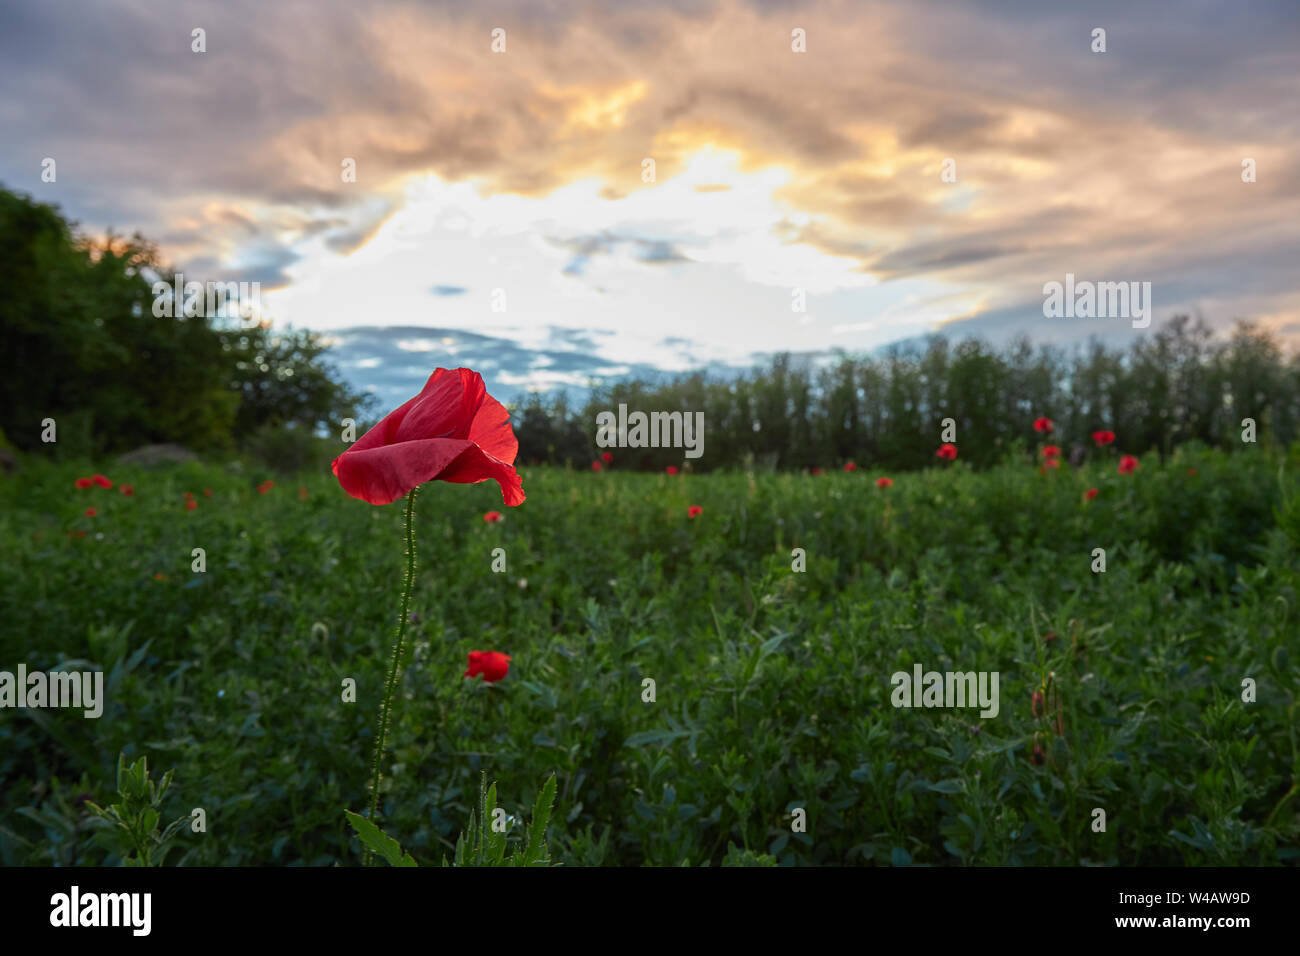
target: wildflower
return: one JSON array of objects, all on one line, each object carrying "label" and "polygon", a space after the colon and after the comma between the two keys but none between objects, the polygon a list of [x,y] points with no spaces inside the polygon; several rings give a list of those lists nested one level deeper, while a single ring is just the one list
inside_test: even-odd
[{"label": "wildflower", "polygon": [[450,370],[439,368],[434,371],[420,393],[386,416],[332,463],[332,469],[346,493],[375,505],[388,504],[425,482],[436,480],[458,483],[475,483],[489,479],[497,481],[507,507],[522,504],[525,499],[521,481],[513,465],[519,448],[505,407],[487,393],[481,374],[465,368]]},{"label": "wildflower", "polygon": [[468,667],[463,676],[468,678],[482,675],[485,682],[491,683],[499,681],[505,677],[508,671],[511,657],[503,653],[492,651],[471,651],[468,655]]}]

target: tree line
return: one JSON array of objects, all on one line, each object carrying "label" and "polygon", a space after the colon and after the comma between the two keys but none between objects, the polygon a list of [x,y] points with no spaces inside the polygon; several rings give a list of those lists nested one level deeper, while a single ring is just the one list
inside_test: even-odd
[{"label": "tree line", "polygon": [[[173,274],[154,244],[140,236],[88,239],[54,207],[0,188],[0,327],[3,337],[0,383],[0,438],[25,451],[43,450],[55,455],[92,456],[126,450],[145,444],[175,442],[199,451],[228,451],[274,442],[287,430],[304,438],[347,417],[360,418],[367,408],[365,398],[348,387],[327,362],[322,338],[308,330],[282,331],[207,312],[158,319],[154,313],[154,281],[170,282]],[[41,421],[53,418],[58,430],[55,444],[43,444]]]},{"label": "tree line", "polygon": [[[1094,341],[1070,349],[1033,345],[1026,337],[1000,349],[974,338],[953,343],[941,334],[871,356],[836,355],[822,362],[780,353],[767,366],[731,379],[686,373],[661,382],[634,381],[598,386],[580,407],[565,395],[530,394],[515,412],[522,461],[588,466],[606,450],[597,446],[597,414],[625,404],[629,410],[704,413],[704,454],[689,466],[695,470],[754,465],[782,469],[835,468],[849,462],[903,471],[933,464],[945,419],[954,419],[960,457],[978,468],[1044,440],[1032,429],[1035,418],[1048,417],[1055,423],[1051,439],[1067,456],[1091,451],[1093,431],[1114,430],[1117,450],[1168,455],[1177,445],[1194,441],[1225,448],[1242,446],[1242,419],[1254,419],[1260,442],[1291,443],[1300,433],[1300,354],[1287,355],[1274,335],[1249,322],[1239,322],[1227,336],[1215,336],[1205,324],[1181,315],[1121,350]],[[609,449],[615,467],[655,469],[684,464],[680,448],[623,448]]]}]

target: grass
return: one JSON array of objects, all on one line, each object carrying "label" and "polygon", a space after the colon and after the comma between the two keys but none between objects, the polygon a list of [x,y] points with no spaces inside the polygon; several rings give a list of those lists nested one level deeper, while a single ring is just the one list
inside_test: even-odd
[{"label": "grass", "polygon": [[[549,831],[551,860],[567,864],[1295,864],[1298,855],[1296,709],[1300,625],[1295,464],[1261,449],[1229,455],[1188,448],[1163,465],[1149,456],[1135,475],[1118,476],[1113,462],[1046,473],[1021,460],[976,474],[959,463],[873,485],[879,473],[659,475],[524,468],[525,505],[503,510],[495,484],[425,486],[416,507],[417,568],[406,662],[390,732],[380,825],[424,866],[448,857],[480,798],[481,772],[496,782],[499,805],[522,820],[550,773],[559,785]],[[83,802],[111,803],[119,754],[174,772],[161,820],[205,809],[207,832],[182,830],[167,865],[357,865],[361,853],[342,811],[366,808],[370,756],[404,568],[402,502],[380,509],[346,497],[327,471],[256,489],[265,476],[238,465],[107,472],[136,490],[74,489],[73,480],[100,467],[34,464],[1,484],[0,670],[103,669],[108,700],[98,721],[62,710],[0,710],[0,861],[6,864],[118,864],[122,858]],[[1001,712],[891,707],[891,673],[925,670],[999,672]],[[469,650],[502,650],[514,659],[500,684],[461,679]],[[192,572],[193,548],[205,549],[206,572]],[[1105,548],[1106,573],[1092,571],[1094,548]],[[1243,678],[1255,681],[1255,701],[1243,702]],[[806,552],[806,571],[792,571],[796,547]],[[806,832],[791,831],[797,809],[806,811]],[[493,572],[495,548],[504,549],[506,571]],[[356,681],[356,703],[343,701],[347,678]]]}]

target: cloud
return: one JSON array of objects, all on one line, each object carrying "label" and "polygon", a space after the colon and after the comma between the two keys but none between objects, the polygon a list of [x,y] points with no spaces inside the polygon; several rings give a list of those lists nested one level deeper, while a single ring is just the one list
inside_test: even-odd
[{"label": "cloud", "polygon": [[[725,267],[748,285],[790,286],[807,273],[818,293],[858,295],[809,327],[893,326],[896,304],[870,284],[961,293],[1002,322],[1032,304],[1034,287],[1067,273],[1156,281],[1169,300],[1214,306],[1224,321],[1242,313],[1267,315],[1283,329],[1297,323],[1294,271],[1300,240],[1284,223],[1300,220],[1295,76],[1300,72],[1300,12],[1291,0],[1236,5],[1184,4],[1174,18],[1158,5],[1106,0],[1088,4],[1007,4],[1003,0],[740,2],[554,4],[523,0],[482,4],[378,2],[323,10],[308,0],[169,3],[163,13],[138,0],[104,0],[90,5],[24,4],[7,10],[0,40],[1,181],[61,205],[90,228],[144,229],[185,269],[291,285],[317,264],[316,251],[356,260],[394,220],[414,179],[471,184],[480,196],[541,199],[584,182],[629,206],[671,183],[708,147],[739,156],[739,180],[702,179],[688,187],[695,202],[727,202],[776,169],[767,199],[781,212],[767,224],[700,234],[687,222],[548,223],[541,232],[568,256],[554,264],[555,279],[618,304],[644,292],[623,266],[702,283],[693,300],[713,309]],[[789,312],[753,320],[776,338]],[[58,159],[58,182],[40,182],[42,158]],[[507,27],[507,53],[492,53],[490,30]],[[208,52],[191,52],[189,31],[202,23]],[[1107,28],[1107,52],[1090,52],[1091,30]],[[806,30],[808,53],[790,51],[793,26]],[[1256,184],[1240,181],[1245,156],[1259,164]],[[475,298],[434,293],[442,308]],[[339,175],[346,159],[356,160],[356,183]],[[646,157],[656,162],[656,182],[641,179]],[[462,268],[456,276],[476,290],[482,278]],[[957,182],[940,178],[947,159],[955,163]]]}]

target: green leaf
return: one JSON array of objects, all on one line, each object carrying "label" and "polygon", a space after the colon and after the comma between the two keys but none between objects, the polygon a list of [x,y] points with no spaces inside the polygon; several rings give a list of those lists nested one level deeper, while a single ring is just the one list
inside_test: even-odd
[{"label": "green leaf", "polygon": [[556,778],[553,773],[545,783],[534,806],[532,819],[529,830],[528,843],[523,858],[522,866],[542,865],[549,862],[549,851],[545,842],[545,835],[552,811],[557,786]]},{"label": "green leaf", "polygon": [[397,841],[390,837],[368,820],[355,813],[345,810],[345,815],[362,843],[367,847],[380,855],[392,866],[415,867],[416,863],[409,853],[403,853]]}]

